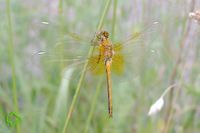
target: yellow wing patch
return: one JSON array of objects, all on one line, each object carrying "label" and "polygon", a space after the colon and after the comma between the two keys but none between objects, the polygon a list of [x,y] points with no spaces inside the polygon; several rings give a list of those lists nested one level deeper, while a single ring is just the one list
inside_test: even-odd
[{"label": "yellow wing patch", "polygon": [[92,73],[92,74],[96,75],[100,75],[104,73],[105,73],[104,59],[102,56],[99,60],[99,55],[95,55],[91,57],[90,58],[88,64],[88,66],[90,70]]}]

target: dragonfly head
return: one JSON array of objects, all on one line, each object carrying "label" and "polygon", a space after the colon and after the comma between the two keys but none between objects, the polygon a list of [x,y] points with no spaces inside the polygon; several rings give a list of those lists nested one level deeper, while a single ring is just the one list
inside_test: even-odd
[{"label": "dragonfly head", "polygon": [[94,39],[91,41],[95,44],[96,41],[98,45],[99,44],[103,41],[108,39],[109,35],[110,34],[106,31],[105,30],[97,32],[96,31]]},{"label": "dragonfly head", "polygon": [[103,31],[102,34],[107,40],[109,36],[109,33],[106,31]]},{"label": "dragonfly head", "polygon": [[108,39],[109,35],[110,34],[106,31],[99,31],[101,32],[97,32],[96,35],[97,40],[102,41],[106,39]]}]

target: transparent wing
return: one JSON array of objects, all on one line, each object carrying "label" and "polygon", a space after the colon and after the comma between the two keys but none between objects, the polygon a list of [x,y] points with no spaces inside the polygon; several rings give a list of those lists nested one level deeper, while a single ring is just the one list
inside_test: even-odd
[{"label": "transparent wing", "polygon": [[[89,58],[87,58],[87,53],[91,45],[91,41],[95,35],[91,35],[90,39],[89,37],[84,37],[75,33],[65,32],[65,34],[57,39],[56,42],[51,42],[45,47],[38,51],[33,54],[33,58],[34,57],[38,55],[42,62],[47,62],[50,64],[49,66],[53,64],[58,65],[58,63],[66,66],[70,66],[74,64],[81,64],[88,60],[89,62],[88,68],[93,74],[97,74],[97,75],[101,74],[105,72],[104,65],[104,59],[102,58],[99,59],[98,48],[99,47],[95,48],[93,55]],[[141,60],[141,56],[147,55],[154,54],[156,49],[151,43],[154,42],[155,37],[156,37],[154,33],[158,32],[159,27],[159,23],[155,22],[138,32],[135,32],[128,37],[124,41],[120,41],[116,43],[114,43],[114,49],[115,53],[113,57],[112,69],[113,73],[119,74],[123,74],[124,70],[130,69],[132,68],[127,68],[126,62],[135,62],[134,66],[135,65],[138,64],[138,61]]]},{"label": "transparent wing", "polygon": [[[45,39],[38,43],[33,42],[34,47],[30,50],[31,55],[26,64],[26,65],[30,66],[34,66],[34,68],[35,68],[42,71],[49,71],[55,70],[51,73],[55,73],[58,71],[66,69],[64,68],[72,67],[81,68],[86,61],[91,60],[87,57],[89,49],[92,45],[91,41],[94,37],[94,32],[82,33],[77,33],[66,31],[67,27],[61,30],[58,22],[58,24],[57,24],[53,22],[36,22],[37,26],[41,26],[41,31],[39,32],[43,38],[48,38],[48,40]],[[92,68],[87,68],[90,69]]]},{"label": "transparent wing", "polygon": [[[136,31],[129,35],[125,40],[119,41],[114,43],[116,51],[123,49],[126,47],[128,47],[130,49],[131,47],[133,48],[136,46],[133,46],[134,45],[141,45],[145,43],[151,43],[155,38],[156,40],[156,35],[158,35],[158,33],[161,27],[161,25],[158,21],[154,22],[138,31]],[[133,45],[131,46],[128,45]],[[135,47],[139,47],[137,46]]]},{"label": "transparent wing", "polygon": [[139,31],[132,34],[123,41],[120,41],[116,43],[114,43],[114,47],[115,55],[113,58],[113,72],[119,74],[123,73],[124,71],[127,72],[133,71],[137,71],[141,64],[144,63],[151,61],[151,65],[155,65],[153,61],[159,58],[159,46],[161,45],[156,43],[160,41],[158,40],[156,40],[159,33],[160,26],[162,26],[157,22],[155,22]]},{"label": "transparent wing", "polygon": [[56,63],[62,62],[65,65],[69,65],[75,63],[75,64],[79,64],[79,62],[84,62],[88,59],[87,56],[88,49],[90,48],[91,44],[91,38],[89,39],[86,37],[79,36],[78,34],[74,33],[69,33],[69,32],[59,38],[54,42],[49,42],[49,43],[44,45],[43,47],[38,50],[33,52],[32,54],[32,58],[38,58],[43,62],[47,62],[51,64]]}]

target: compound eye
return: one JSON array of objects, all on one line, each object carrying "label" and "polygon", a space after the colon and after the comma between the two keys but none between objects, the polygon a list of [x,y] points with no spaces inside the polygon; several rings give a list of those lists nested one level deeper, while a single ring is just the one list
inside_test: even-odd
[{"label": "compound eye", "polygon": [[106,31],[104,31],[103,34],[107,39],[109,37],[109,33]]}]

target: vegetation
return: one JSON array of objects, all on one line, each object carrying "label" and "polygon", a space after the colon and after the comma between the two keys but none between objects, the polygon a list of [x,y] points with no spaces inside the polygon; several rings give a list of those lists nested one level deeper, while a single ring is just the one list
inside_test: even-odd
[{"label": "vegetation", "polygon": [[[59,132],[64,133],[137,133],[198,133],[200,129],[199,115],[200,79],[199,47],[200,41],[199,37],[200,25],[195,21],[199,21],[199,11],[196,11],[200,5],[199,1],[191,0],[144,1],[128,0],[123,1],[117,0],[109,0],[97,1],[93,0],[43,1],[28,1],[6,0],[1,2],[0,15],[1,22],[0,25],[0,132],[7,133],[17,132],[18,133],[25,133],[29,132],[36,133],[55,133]],[[130,35],[134,39],[128,44],[124,46],[126,60],[123,74],[120,75],[112,73],[113,111],[113,117],[109,119],[107,105],[106,77],[105,74],[100,76],[94,75],[88,70],[88,60],[94,51],[94,47],[91,43],[96,31],[107,30],[113,43],[126,39]],[[148,113],[150,108],[160,101],[164,104],[154,113]]]}]

